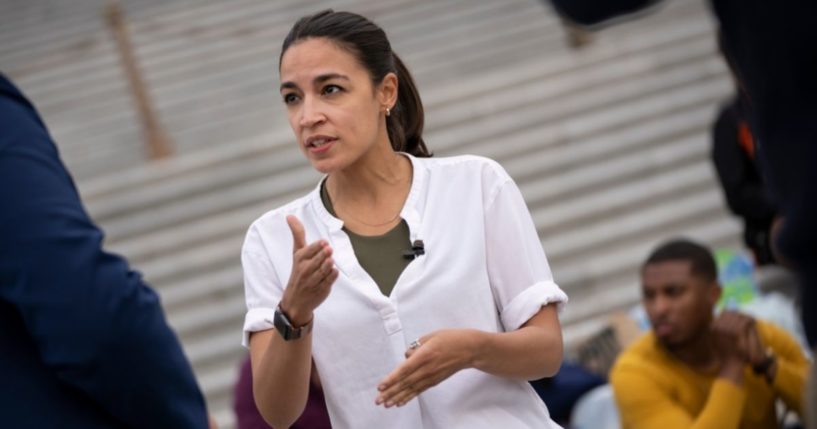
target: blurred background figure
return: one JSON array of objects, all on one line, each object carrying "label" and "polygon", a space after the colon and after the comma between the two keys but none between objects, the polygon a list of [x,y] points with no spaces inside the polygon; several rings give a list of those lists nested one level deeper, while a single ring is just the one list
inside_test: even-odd
[{"label": "blurred background figure", "polygon": [[[787,0],[779,2],[728,0],[711,0],[711,6],[720,24],[719,35],[720,44],[747,104],[746,115],[753,134],[757,158],[771,197],[784,221],[776,224],[773,246],[779,253],[777,260],[784,259],[798,273],[803,325],[810,344],[817,348],[817,314],[810,309],[817,307],[817,226],[813,221],[817,216],[817,170],[812,167],[817,155],[817,83],[817,50],[802,48],[817,43],[817,29],[813,22],[817,12],[817,3],[801,0]],[[626,0],[608,1],[586,0],[552,0],[559,12],[579,24],[592,25],[637,11],[656,3],[652,0]],[[817,401],[808,407],[817,409]],[[817,378],[810,383],[817,388]]]},{"label": "blurred background figure", "polygon": [[778,212],[769,195],[757,162],[754,141],[739,98],[733,98],[720,109],[712,131],[712,157],[728,206],[732,212],[743,220],[744,226],[743,240],[745,245],[753,254],[756,265],[761,266],[776,263],[772,248],[772,225],[778,217]]},{"label": "blurred background figure", "polygon": [[[813,221],[817,216],[817,171],[812,167],[817,155],[817,102],[817,81],[813,78],[817,73],[817,51],[801,48],[817,43],[817,29],[813,24],[817,6],[814,2],[791,0],[771,3],[766,1],[714,0],[710,2],[720,24],[719,35],[722,49],[747,102],[746,116],[752,129],[759,162],[771,195],[779,209],[779,213],[785,218],[777,243],[782,254],[795,268],[801,277],[804,308],[817,306],[817,226]],[[656,3],[652,0],[626,0],[608,1],[586,0],[552,0],[561,13],[579,24],[592,25],[637,11]],[[817,313],[803,311],[804,325],[811,344],[817,344]]]},{"label": "blurred background figure", "polygon": [[581,398],[594,389],[605,384],[607,380],[575,362],[564,362],[559,371],[554,377],[537,380],[530,382],[537,393],[547,406],[553,420],[563,426],[569,426],[574,409]]},{"label": "blurred background figure", "polygon": [[[236,417],[236,429],[273,429],[266,422],[257,408],[253,393],[252,374],[252,366],[248,356],[241,365],[239,375],[234,389],[233,407]],[[319,376],[313,362],[309,392],[306,407],[300,418],[292,425],[289,429],[332,429],[323,393]]]},{"label": "blurred background figure", "polygon": [[[611,381],[624,429],[653,428],[659,426],[667,428],[714,427],[726,429],[777,427],[789,410],[802,417],[804,409],[803,394],[809,363],[799,343],[781,328],[727,308],[713,316],[713,310],[724,292],[718,282],[718,272],[715,259],[708,249],[688,240],[674,240],[661,245],[649,255],[641,270],[643,305],[652,328],[623,352],[611,373]],[[783,402],[785,411],[778,417],[776,400]]]}]

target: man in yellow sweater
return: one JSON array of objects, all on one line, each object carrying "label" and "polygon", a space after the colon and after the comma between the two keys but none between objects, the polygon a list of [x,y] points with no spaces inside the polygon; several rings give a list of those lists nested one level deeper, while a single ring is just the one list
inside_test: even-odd
[{"label": "man in yellow sweater", "polygon": [[778,427],[775,405],[776,399],[781,398],[787,407],[803,416],[802,400],[809,363],[797,342],[782,329],[733,311],[724,311],[715,317],[713,311],[721,293],[714,259],[708,249],[692,242],[680,240],[667,243],[656,249],[643,265],[641,275],[643,304],[653,328],[622,353],[611,372],[610,377],[624,429],[705,429],[765,429]]}]

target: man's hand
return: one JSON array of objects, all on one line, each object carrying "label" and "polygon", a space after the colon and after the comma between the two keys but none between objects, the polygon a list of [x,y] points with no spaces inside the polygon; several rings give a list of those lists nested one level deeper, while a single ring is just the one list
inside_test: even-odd
[{"label": "man's hand", "polygon": [[765,357],[765,348],[757,331],[755,320],[749,316],[738,312],[725,310],[715,320],[712,326],[715,347],[721,359],[721,376],[730,379],[738,384],[742,384],[743,376],[743,370],[746,365],[755,365],[761,363]]},{"label": "man's hand", "polygon": [[720,314],[713,325],[716,331],[723,335],[733,336],[737,337],[735,351],[742,359],[745,364],[754,365],[761,363],[765,358],[765,347],[758,333],[755,319],[745,314],[734,311],[725,310]]}]

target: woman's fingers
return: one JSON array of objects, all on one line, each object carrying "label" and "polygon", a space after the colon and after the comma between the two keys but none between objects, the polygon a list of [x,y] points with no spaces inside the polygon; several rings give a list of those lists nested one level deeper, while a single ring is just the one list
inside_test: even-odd
[{"label": "woman's fingers", "polygon": [[326,242],[322,240],[319,240],[304,247],[295,252],[293,258],[293,263],[306,262],[320,255],[321,252],[326,248],[330,248]]},{"label": "woman's fingers", "polygon": [[438,369],[437,371],[431,372],[424,368],[421,368],[406,380],[401,389],[392,395],[389,401],[392,405],[398,406],[402,406],[410,401],[429,388],[437,384],[451,374],[446,374],[444,370]]},{"label": "woman's fingers", "polygon": [[327,256],[319,260],[314,261],[304,273],[303,284],[304,287],[321,287],[324,280],[332,271],[334,266],[334,262],[332,258]]},{"label": "woman's fingers", "polygon": [[400,386],[416,371],[422,366],[421,357],[423,356],[418,356],[413,359],[407,360],[402,363],[394,370],[384,378],[378,386],[378,390],[381,392],[376,402],[379,404],[383,403],[387,398],[391,397],[393,393],[400,389]]},{"label": "woman's fingers", "polygon": [[331,268],[330,273],[324,278],[319,286],[321,288],[328,288],[332,286],[332,285],[338,277],[339,276],[339,272],[335,267]]},{"label": "woman's fingers", "polygon": [[377,404],[382,404],[387,407],[404,405],[429,388],[452,375],[454,371],[443,367],[439,367],[430,362],[425,362],[403,377],[392,384],[385,390],[381,393],[376,401]]},{"label": "woman's fingers", "polygon": [[304,258],[299,261],[297,269],[301,271],[305,276],[309,276],[318,269],[325,259],[329,256],[329,252],[324,248],[322,248],[312,256],[308,258]]},{"label": "woman's fingers", "polygon": [[331,256],[333,252],[327,241],[322,239],[306,245],[306,233],[303,225],[296,216],[289,215],[286,220],[293,239],[293,251],[291,271],[287,286],[281,301],[281,306],[299,314],[309,314],[327,297],[331,286],[338,277],[338,273]]},{"label": "woman's fingers", "polygon": [[416,391],[415,385],[419,382],[422,376],[420,371],[414,372],[403,372],[405,375],[395,380],[380,394],[376,400],[376,404],[381,404],[390,407],[396,405],[402,401],[403,403],[420,392]]},{"label": "woman's fingers", "polygon": [[429,354],[427,350],[423,350],[423,341],[428,340],[431,336],[425,336],[413,348],[411,344],[406,353],[407,359],[388,375],[384,379],[378,387],[381,392],[376,400],[376,404],[388,407],[404,404],[432,385],[431,380],[436,378],[440,369],[433,360],[434,354]]},{"label": "woman's fingers", "polygon": [[313,285],[328,273],[327,264],[333,265],[334,263],[331,257],[333,252],[331,248],[327,245],[326,245],[310,258],[302,261],[299,268],[305,281],[310,285]]},{"label": "woman's fingers", "polygon": [[331,247],[321,241],[319,241],[308,246],[295,254],[293,261],[293,274],[298,275],[303,278],[306,278],[319,268],[323,261],[332,254]]},{"label": "woman's fingers", "polygon": [[408,381],[403,385],[401,389],[392,394],[385,404],[386,407],[397,406],[402,406],[423,391],[417,385],[413,384],[420,381],[417,381]]},{"label": "woman's fingers", "polygon": [[325,278],[333,271],[334,267],[334,261],[332,257],[327,257],[321,265],[316,274],[319,275],[321,280]]}]

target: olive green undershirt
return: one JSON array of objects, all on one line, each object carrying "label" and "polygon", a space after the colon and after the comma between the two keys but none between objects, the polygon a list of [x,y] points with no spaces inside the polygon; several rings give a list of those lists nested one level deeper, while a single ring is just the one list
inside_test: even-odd
[{"label": "olive green undershirt", "polygon": [[[361,266],[372,278],[385,296],[389,296],[402,272],[411,261],[403,256],[403,251],[411,248],[409,229],[405,220],[401,219],[400,223],[385,234],[377,236],[365,236],[356,234],[344,227],[343,229],[349,237],[356,257]],[[337,217],[325,186],[323,182],[320,191],[321,200],[329,213]]]}]

